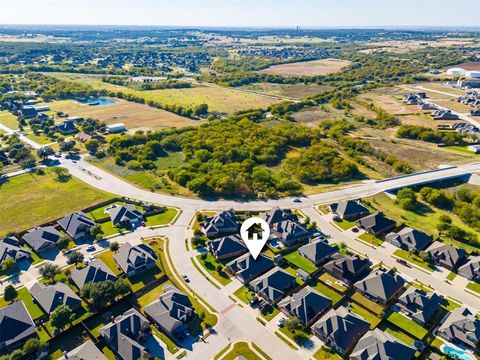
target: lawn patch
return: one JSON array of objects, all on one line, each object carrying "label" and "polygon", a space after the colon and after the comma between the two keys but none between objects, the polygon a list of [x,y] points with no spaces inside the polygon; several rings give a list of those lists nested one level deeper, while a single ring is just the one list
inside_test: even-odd
[{"label": "lawn patch", "polygon": [[149,216],[146,217],[146,224],[149,226],[155,226],[166,225],[172,222],[177,215],[178,214],[178,210],[174,208],[168,208],[165,212]]},{"label": "lawn patch", "polygon": [[97,258],[104,262],[114,274],[118,276],[118,275],[122,274],[122,272],[119,268],[114,258],[115,253],[110,250],[106,250],[106,251],[99,253],[101,254],[96,255],[96,259]]},{"label": "lawn patch", "polygon": [[[217,281],[224,286],[232,282],[228,275],[224,270],[226,266],[220,262],[210,253],[206,253],[205,259],[201,258],[205,255],[197,255],[197,259],[201,266]],[[217,270],[220,269],[220,271]]]},{"label": "lawn patch", "polygon": [[351,299],[360,305],[377,315],[379,315],[384,311],[384,307],[383,306],[368,299],[364,296],[358,292],[355,292],[351,297]]},{"label": "lawn patch", "polygon": [[399,328],[418,339],[423,340],[428,334],[428,330],[423,327],[412,320],[394,311],[393,311],[385,318],[390,322]]},{"label": "lawn patch", "polygon": [[368,322],[370,323],[370,329],[372,330],[378,326],[382,319],[376,316],[372,313],[366,309],[359,305],[351,301],[348,305],[348,309],[352,312],[358,315]]},{"label": "lawn patch", "polygon": [[467,288],[479,294],[480,294],[480,283],[474,282],[469,282],[466,287]]},{"label": "lawn patch", "polygon": [[324,272],[319,278],[320,281],[324,283],[328,286],[333,288],[340,293],[343,294],[349,289],[336,281],[338,280],[328,273]]},{"label": "lawn patch", "polygon": [[317,267],[304,257],[300,254],[298,250],[294,250],[296,251],[291,252],[286,255],[283,256],[288,262],[297,268],[301,269],[311,274],[317,270]]},{"label": "lawn patch", "polygon": [[244,285],[234,292],[234,295],[247,305],[251,299],[252,300],[254,296],[254,294]]},{"label": "lawn patch", "polygon": [[309,280],[308,284],[323,295],[331,299],[334,305],[343,299],[343,295],[340,294],[336,291],[323,283],[317,279],[313,279]]},{"label": "lawn patch", "polygon": [[382,245],[384,241],[380,239],[369,233],[364,233],[357,238],[375,246],[378,246]]},{"label": "lawn patch", "polygon": [[343,230],[347,230],[350,229],[356,225],[356,224],[357,223],[345,220],[344,220],[343,219],[338,221],[333,221],[333,225],[334,224],[339,227]]},{"label": "lawn patch", "polygon": [[392,254],[422,268],[430,272],[434,270],[435,269],[434,265],[430,263],[425,261],[417,255],[415,255],[415,254],[402,249],[398,249]]}]

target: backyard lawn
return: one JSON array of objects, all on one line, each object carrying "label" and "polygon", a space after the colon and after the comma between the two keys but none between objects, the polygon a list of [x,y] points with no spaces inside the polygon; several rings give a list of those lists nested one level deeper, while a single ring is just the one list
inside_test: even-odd
[{"label": "backyard lawn", "polygon": [[401,341],[408,345],[412,345],[415,339],[409,335],[399,329],[395,328],[395,327],[388,324],[388,322],[383,322],[377,327],[381,330],[391,334]]},{"label": "backyard lawn", "polygon": [[[220,262],[210,253],[206,253],[206,258],[204,259],[201,257],[204,255],[198,255],[197,258],[198,261],[205,270],[217,281],[224,286],[232,282],[227,273],[225,273],[224,268],[225,266]],[[221,272],[217,271],[217,267],[221,267]]]},{"label": "backyard lawn", "polygon": [[168,281],[157,284],[148,291],[141,296],[136,299],[138,303],[142,308],[156,300],[165,292],[165,287],[170,285],[170,286],[174,285],[169,281]]},{"label": "backyard lawn", "polygon": [[424,339],[427,334],[428,336],[428,330],[423,327],[407,317],[396,312],[392,311],[391,313],[386,316],[386,318],[388,321],[409,334],[420,340]]},{"label": "backyard lawn", "polygon": [[372,329],[376,328],[381,321],[381,318],[378,317],[366,309],[359,305],[351,301],[348,305],[349,310],[354,313],[358,315],[371,324],[370,329]]},{"label": "backyard lawn", "polygon": [[375,314],[379,315],[383,312],[384,308],[383,306],[372,301],[368,299],[364,296],[358,292],[355,292],[351,297],[351,299],[360,305],[369,310]]},{"label": "backyard lawn", "polygon": [[342,294],[344,294],[348,289],[344,286],[339,283],[337,283],[337,279],[328,273],[324,272],[319,278],[320,280],[328,286],[333,288]]},{"label": "backyard lawn", "polygon": [[152,215],[147,217],[146,220],[146,224],[149,226],[153,226],[166,225],[173,221],[173,219],[177,216],[178,210],[174,208],[167,208],[167,210],[163,213]]},{"label": "backyard lawn", "polygon": [[280,328],[280,332],[282,333],[292,340],[298,345],[302,347],[306,342],[308,342],[312,334],[301,330],[296,330],[292,333],[287,327],[288,326],[283,326],[285,327]]},{"label": "backyard lawn", "polygon": [[337,303],[341,300],[342,300],[343,296],[331,288],[320,281],[316,279],[311,279],[308,284],[323,295],[329,298],[333,301],[333,306]]},{"label": "backyard lawn", "polygon": [[106,264],[115,275],[119,275],[123,272],[117,267],[117,264],[114,258],[114,254],[111,250],[107,250],[95,256]]},{"label": "backyard lawn", "polygon": [[379,246],[383,244],[384,241],[380,239],[369,233],[365,233],[357,237],[360,239],[375,246]]},{"label": "backyard lawn", "polygon": [[[56,219],[108,199],[112,196],[94,189],[81,181],[71,178],[66,182],[59,182],[51,170],[46,170],[45,175],[38,175],[31,173],[14,177],[5,182],[0,184],[1,197],[0,206],[0,237],[14,231],[19,232]],[[28,214],[28,216],[18,216],[18,214]]]},{"label": "backyard lawn", "polygon": [[344,219],[337,221],[333,221],[333,224],[337,225],[339,227],[344,230],[346,230],[350,229],[356,225],[356,223],[351,221],[343,220]]},{"label": "backyard lawn", "polygon": [[[17,290],[18,295],[14,301],[23,301],[27,310],[32,318],[34,320],[38,319],[44,315],[44,313],[40,307],[34,302],[32,297],[30,293],[26,287],[23,287]],[[0,300],[0,309],[10,304],[10,302],[6,302],[3,298],[1,295]]]},{"label": "backyard lawn", "polygon": [[317,269],[317,267],[299,253],[298,250],[296,250],[286,255],[284,255],[284,259],[285,259],[290,263],[296,267],[301,269],[309,273],[314,273]]}]

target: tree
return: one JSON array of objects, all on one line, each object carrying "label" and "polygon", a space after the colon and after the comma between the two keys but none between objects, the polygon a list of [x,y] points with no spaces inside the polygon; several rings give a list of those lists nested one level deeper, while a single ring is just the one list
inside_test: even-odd
[{"label": "tree", "polygon": [[68,263],[71,264],[75,264],[75,267],[77,267],[77,264],[83,262],[84,258],[84,255],[78,251],[75,250],[75,251],[70,252],[68,256]]},{"label": "tree", "polygon": [[91,299],[92,304],[95,308],[100,309],[105,308],[109,304],[114,302],[117,294],[114,282],[110,280],[106,280],[101,282],[91,283],[86,284],[82,289],[82,296]]},{"label": "tree", "polygon": [[49,146],[45,146],[45,147],[40,148],[37,150],[37,154],[41,159],[45,160],[50,156],[54,154],[54,153],[53,149]]},{"label": "tree", "polygon": [[34,354],[38,352],[43,346],[42,344],[38,339],[34,338],[29,338],[24,344],[22,348],[24,356],[29,356]]},{"label": "tree", "polygon": [[39,271],[41,276],[47,280],[54,281],[55,276],[59,274],[60,273],[60,269],[58,265],[50,264],[52,263],[48,263],[40,267]]},{"label": "tree", "polygon": [[14,286],[10,284],[6,286],[4,290],[4,300],[8,302],[10,302],[14,300],[18,295],[18,293]]},{"label": "tree", "polygon": [[60,167],[54,167],[53,170],[56,175],[57,179],[57,181],[62,182],[67,182],[70,178],[71,176],[68,170],[64,168]]},{"label": "tree", "polygon": [[2,266],[2,270],[5,272],[9,273],[13,271],[16,267],[16,263],[14,259],[10,257],[7,257],[3,262]]},{"label": "tree", "polygon": [[90,235],[96,238],[97,239],[101,238],[104,233],[103,230],[99,224],[96,224],[90,228]]},{"label": "tree", "polygon": [[85,142],[85,147],[89,152],[90,154],[95,155],[97,152],[100,146],[100,144],[98,140],[96,139],[92,139]]},{"label": "tree", "polygon": [[297,330],[299,330],[302,328],[302,324],[299,319],[295,316],[291,316],[285,321],[285,325],[290,332],[293,333]]},{"label": "tree", "polygon": [[117,252],[119,248],[119,246],[118,242],[111,242],[109,248],[112,252]]},{"label": "tree", "polygon": [[66,305],[60,305],[51,313],[50,318],[51,324],[58,329],[62,330],[69,324],[73,321],[75,316],[71,309]]},{"label": "tree", "polygon": [[61,249],[66,249],[68,246],[71,240],[71,238],[67,236],[63,236],[59,238],[56,243],[57,247]]},{"label": "tree", "polygon": [[406,189],[402,189],[397,192],[397,196],[396,203],[398,203],[402,209],[409,211],[414,211],[418,204],[417,202],[416,193],[410,188],[404,188]]},{"label": "tree", "polygon": [[115,286],[115,290],[117,295],[123,295],[128,294],[131,290],[130,286],[128,284],[124,279],[120,278],[117,281],[116,279],[114,286]]}]

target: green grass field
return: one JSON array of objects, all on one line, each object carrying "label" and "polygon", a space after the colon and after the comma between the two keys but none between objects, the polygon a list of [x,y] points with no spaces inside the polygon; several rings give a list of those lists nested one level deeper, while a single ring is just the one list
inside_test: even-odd
[{"label": "green grass field", "polygon": [[466,287],[467,288],[479,294],[480,296],[480,283],[474,282],[469,282]]},{"label": "green grass field", "polygon": [[[224,272],[224,265],[215,258],[212,254],[208,253],[205,259],[202,259],[202,255],[198,255],[197,258],[198,261],[205,270],[216,280],[224,286],[229,284],[231,281],[227,273]],[[216,270],[219,265],[223,269],[219,272]]]},{"label": "green grass field", "polygon": [[155,226],[166,225],[172,222],[177,215],[178,214],[178,210],[174,208],[169,208],[163,213],[157,214],[149,216],[146,219],[146,224],[149,226]]},{"label": "green grass field", "polygon": [[246,286],[242,286],[234,292],[234,295],[240,299],[240,300],[246,304],[252,299],[254,295],[250,292]]},{"label": "green grass field", "polygon": [[409,334],[420,340],[424,339],[428,334],[428,330],[423,327],[412,320],[396,312],[392,312],[386,317],[387,321],[388,321],[404,331]]},{"label": "green grass field", "polygon": [[117,264],[115,261],[113,252],[109,250],[107,250],[96,256],[96,257],[105,263],[115,275],[119,275],[123,272],[119,269],[118,270]]},{"label": "green grass field", "polygon": [[5,110],[1,111],[0,112],[0,124],[2,124],[13,130],[17,130],[18,128],[18,121],[16,116],[12,115],[9,111]]},{"label": "green grass field", "polygon": [[122,86],[113,85],[101,81],[101,75],[62,73],[48,73],[48,75],[89,85],[96,89],[112,91],[135,95],[141,97],[147,101],[152,100],[157,101],[164,105],[178,105],[186,107],[193,107],[203,103],[208,104],[210,110],[231,114],[238,111],[254,108],[265,108],[272,104],[281,101],[271,97],[247,92],[239,91],[234,89],[218,86],[196,85],[190,88],[141,91]]},{"label": "green grass field", "polygon": [[351,299],[357,303],[375,314],[379,315],[383,312],[384,308],[381,304],[376,303],[368,299],[364,296],[358,292],[355,292],[351,297]]},{"label": "green grass field", "polygon": [[379,246],[383,244],[383,240],[380,239],[373,235],[369,233],[365,233],[357,237],[360,239],[375,246]]},{"label": "green grass field", "polygon": [[368,322],[370,323],[370,329],[372,329],[376,328],[381,321],[381,318],[378,317],[366,309],[359,305],[354,302],[350,302],[349,305],[349,310],[354,313],[358,315]]},{"label": "green grass field", "polygon": [[296,250],[286,255],[284,255],[284,257],[288,262],[296,267],[305,271],[309,273],[314,273],[317,269],[317,267],[304,257]]},{"label": "green grass field", "polygon": [[65,182],[58,182],[51,171],[47,170],[44,175],[24,174],[10,179],[4,183],[0,183],[0,236],[3,236],[9,232],[26,230],[34,226],[54,220],[70,213],[109,199],[111,195],[94,189],[86,184],[73,178]]},{"label": "green grass field", "polygon": [[316,279],[313,279],[308,282],[309,285],[318,291],[323,295],[331,299],[332,300],[334,305],[343,299],[343,295],[342,295],[331,288],[320,281]]},{"label": "green grass field", "polygon": [[434,270],[434,265],[423,260],[418,256],[412,253],[405,250],[399,249],[394,252],[394,256],[395,255],[411,263],[421,267],[430,272]]},{"label": "green grass field", "polygon": [[222,360],[233,360],[241,358],[252,360],[262,360],[257,354],[252,351],[247,343],[242,341],[243,342],[238,342],[234,344],[232,349],[228,352],[230,345],[229,345],[217,354],[214,358],[215,360],[222,358]]},{"label": "green grass field", "polygon": [[[26,287],[23,287],[17,290],[18,295],[14,301],[23,301],[27,310],[32,318],[34,320],[38,319],[44,315],[43,310],[34,302],[30,293]],[[0,299],[0,309],[10,304],[9,302],[6,302],[2,296]]]}]

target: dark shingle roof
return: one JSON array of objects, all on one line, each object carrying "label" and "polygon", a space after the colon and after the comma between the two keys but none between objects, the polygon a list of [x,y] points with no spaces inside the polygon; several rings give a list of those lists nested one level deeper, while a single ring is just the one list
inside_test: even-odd
[{"label": "dark shingle roof", "polygon": [[282,300],[278,303],[278,307],[284,308],[292,315],[296,315],[305,326],[316,317],[330,307],[332,303],[332,300],[324,296],[314,289],[309,286],[307,286],[295,294]]},{"label": "dark shingle roof", "polygon": [[59,225],[72,237],[74,237],[78,234],[85,231],[89,231],[89,229],[95,225],[95,222],[88,217],[85,213],[81,212],[75,212],[64,217],[58,221]]},{"label": "dark shingle roof", "polygon": [[7,347],[31,336],[36,333],[35,325],[24,304],[23,301],[16,301],[0,310],[0,344]]},{"label": "dark shingle roof", "polygon": [[155,320],[158,324],[170,334],[174,334],[178,329],[182,329],[193,312],[193,306],[188,296],[176,288],[172,287],[159,297],[159,299],[146,306],[144,309],[145,313]]},{"label": "dark shingle roof", "polygon": [[155,262],[157,258],[152,248],[144,243],[133,246],[129,243],[125,243],[114,256],[115,260],[125,273],[125,274],[143,267],[148,266]]},{"label": "dark shingle roof", "polygon": [[358,214],[367,213],[368,213],[368,209],[366,208],[357,201],[349,200],[347,201],[341,201],[337,204],[331,207],[341,218],[353,216]]},{"label": "dark shingle roof", "polygon": [[302,255],[313,263],[316,264],[326,260],[332,255],[337,252],[336,248],[329,245],[325,242],[321,241],[315,241],[315,242],[307,244],[299,248],[298,252],[299,251]]},{"label": "dark shingle roof", "polygon": [[459,307],[461,308],[454,309],[440,327],[438,331],[440,335],[445,336],[450,339],[453,339],[458,342],[462,342],[472,347],[474,347],[478,345],[480,341],[480,320],[467,308]]},{"label": "dark shingle roof", "polygon": [[208,247],[214,256],[221,258],[223,257],[227,257],[231,254],[233,255],[239,252],[247,252],[248,250],[245,245],[242,239],[239,235],[232,235],[224,237],[218,239],[212,240],[208,242]]},{"label": "dark shingle roof", "polygon": [[62,357],[57,360],[63,359],[74,360],[102,360],[107,359],[99,349],[95,345],[91,340],[86,341],[86,342],[67,353],[67,358]]},{"label": "dark shingle roof", "polygon": [[19,241],[12,237],[8,237],[0,241],[0,266],[7,258],[11,258],[17,261],[26,258],[30,257],[30,251],[24,248],[20,245]]},{"label": "dark shingle roof", "polygon": [[253,258],[249,253],[247,253],[230,262],[226,265],[230,272],[244,279],[245,282],[248,282],[257,277],[263,274],[275,266],[273,260],[262,254],[255,260]]},{"label": "dark shingle roof", "polygon": [[434,258],[436,262],[449,267],[454,267],[459,265],[466,255],[466,250],[456,248],[450,245],[435,241],[425,251],[430,254],[430,256]]},{"label": "dark shingle roof", "polygon": [[390,242],[398,243],[405,246],[409,249],[414,249],[418,251],[422,250],[429,245],[432,241],[432,237],[418,230],[408,227],[403,229],[397,233],[391,233],[387,234],[385,239]]},{"label": "dark shingle roof", "polygon": [[350,355],[350,359],[355,360],[409,360],[414,358],[415,350],[402,342],[392,335],[377,328],[377,329],[367,332],[359,341]]},{"label": "dark shingle roof", "polygon": [[77,286],[81,290],[85,284],[90,283],[94,283],[109,280],[116,281],[117,277],[101,260],[97,259],[89,263],[85,268],[72,270],[70,276],[72,280]]},{"label": "dark shingle roof", "polygon": [[125,203],[121,206],[113,206],[108,210],[112,223],[115,224],[132,221],[143,221],[143,214],[132,204],[125,204]]},{"label": "dark shingle roof", "polygon": [[414,287],[409,287],[405,292],[399,299],[399,306],[405,309],[410,313],[412,317],[418,320],[423,323],[427,323],[436,312],[442,301],[443,297],[436,294],[432,292],[427,293],[422,290],[418,289]]},{"label": "dark shingle roof", "polygon": [[100,329],[100,334],[107,339],[114,351],[125,360],[136,360],[148,356],[148,353],[144,346],[139,343],[139,338],[149,330],[149,321],[135,309],[131,309],[123,314],[115,318],[114,321]]},{"label": "dark shingle roof", "polygon": [[47,313],[52,313],[59,305],[67,305],[73,310],[79,307],[81,303],[81,300],[69,286],[61,282],[51,285],[47,285],[37,282],[29,289],[31,294],[40,305]]},{"label": "dark shingle roof", "polygon": [[238,229],[239,225],[234,213],[231,209],[227,211],[223,211],[216,215],[212,217],[207,217],[205,223],[203,227],[206,233],[212,233],[216,235],[224,233],[229,232],[233,229]]},{"label": "dark shingle roof", "polygon": [[261,214],[261,218],[266,221],[269,226],[273,226],[273,224],[287,220],[295,221],[299,221],[296,215],[292,213],[293,212],[289,209],[281,209],[277,207]]},{"label": "dark shingle roof", "polygon": [[340,308],[330,310],[311,327],[315,333],[320,334],[325,337],[345,352],[354,346],[354,344],[370,329],[370,324],[359,317],[351,313],[344,307],[338,307]]},{"label": "dark shingle roof", "polygon": [[369,215],[358,220],[358,223],[364,228],[374,232],[375,233],[383,232],[396,225],[394,221],[386,217],[381,213],[377,212],[377,213]]},{"label": "dark shingle roof", "polygon": [[31,229],[23,235],[23,239],[36,251],[40,251],[44,249],[48,248],[56,244],[57,240],[59,240],[61,236],[60,232],[59,232],[52,226],[45,227],[36,227]]},{"label": "dark shingle roof", "polygon": [[254,291],[260,294],[264,297],[267,298],[273,302],[276,302],[285,296],[285,291],[291,287],[296,281],[295,277],[280,268],[276,267],[266,273],[260,277],[256,279],[251,282],[251,286]]},{"label": "dark shingle roof", "polygon": [[278,237],[287,242],[293,241],[299,239],[303,239],[309,236],[310,232],[306,228],[305,226],[295,222],[288,220],[286,220],[281,222],[274,224],[273,229],[274,234]]},{"label": "dark shingle roof", "polygon": [[379,269],[369,274],[365,279],[360,281],[355,284],[355,288],[372,296],[380,299],[387,302],[405,285],[405,281],[399,274],[395,274],[391,271],[384,271]]},{"label": "dark shingle roof", "polygon": [[326,270],[332,274],[337,274],[346,280],[351,281],[355,279],[364,272],[366,268],[370,265],[370,261],[367,259],[363,259],[356,255],[345,256],[337,254],[332,257],[332,260],[328,262],[323,266]]},{"label": "dark shingle roof", "polygon": [[471,280],[476,279],[480,279],[480,256],[471,256],[466,264],[460,266],[458,270],[458,274]]}]

